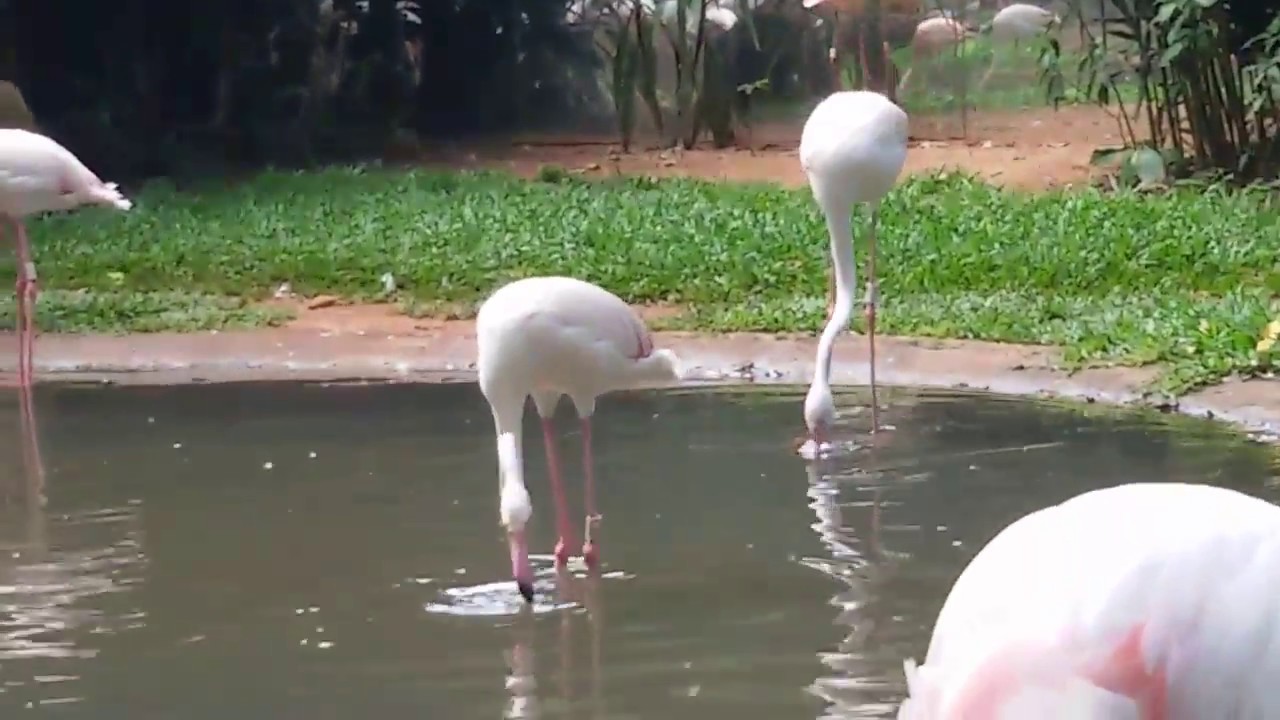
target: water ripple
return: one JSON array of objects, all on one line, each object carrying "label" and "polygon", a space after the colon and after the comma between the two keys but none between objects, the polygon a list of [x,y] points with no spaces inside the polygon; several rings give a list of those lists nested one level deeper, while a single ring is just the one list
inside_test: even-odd
[{"label": "water ripple", "polygon": [[[530,559],[534,566],[534,603],[530,606],[520,597],[514,579],[473,585],[444,588],[439,591],[440,597],[437,601],[424,603],[425,612],[434,614],[479,617],[515,616],[528,610],[535,614],[543,614],[583,607],[579,602],[557,598],[562,591],[552,555],[531,555]],[[580,558],[571,558],[567,572],[574,579],[585,578],[587,571]],[[601,573],[601,579],[618,580],[629,579],[633,576],[621,571]]]},{"label": "water ripple", "polygon": [[[80,628],[90,628],[90,634],[108,634],[139,626],[143,617],[136,609],[114,614],[89,605],[98,596],[128,592],[135,584],[137,568],[146,561],[136,529],[140,517],[137,503],[120,507],[102,508],[47,518],[16,517],[10,526],[24,529],[22,541],[6,543],[0,554],[0,660],[25,660],[39,658],[93,658],[99,649],[79,646],[72,638]],[[6,666],[6,680],[17,666]]]}]

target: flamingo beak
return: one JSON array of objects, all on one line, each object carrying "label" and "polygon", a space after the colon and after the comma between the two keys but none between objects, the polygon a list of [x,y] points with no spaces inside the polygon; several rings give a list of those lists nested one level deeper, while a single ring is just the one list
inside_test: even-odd
[{"label": "flamingo beak", "polygon": [[520,594],[527,603],[532,604],[534,599],[533,576],[531,565],[529,560],[524,530],[508,531],[508,537],[513,576],[516,582]]}]

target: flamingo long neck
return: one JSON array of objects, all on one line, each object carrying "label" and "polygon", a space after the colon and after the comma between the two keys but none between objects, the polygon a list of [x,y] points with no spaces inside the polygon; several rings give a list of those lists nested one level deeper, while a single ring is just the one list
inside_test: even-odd
[{"label": "flamingo long neck", "polygon": [[522,439],[522,424],[524,404],[523,395],[518,402],[514,401],[497,404],[493,410],[495,425],[499,472],[499,487],[500,509],[505,523],[508,519],[508,514],[512,509],[512,503],[520,501],[522,496],[528,496],[524,479]]},{"label": "flamingo long neck", "polygon": [[836,288],[833,311],[820,337],[815,362],[814,384],[829,384],[830,380],[833,345],[841,330],[848,326],[853,310],[856,281],[856,268],[853,251],[852,224],[852,205],[828,203],[823,206],[829,233]]}]

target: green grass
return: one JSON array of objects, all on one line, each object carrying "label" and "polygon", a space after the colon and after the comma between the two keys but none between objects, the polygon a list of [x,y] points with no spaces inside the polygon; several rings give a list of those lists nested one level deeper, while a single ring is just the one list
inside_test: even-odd
[{"label": "green grass", "polygon": [[[503,281],[535,274],[568,274],[601,284],[634,303],[676,303],[690,309],[667,325],[710,330],[817,331],[824,322],[829,250],[822,219],[808,191],[681,180],[618,179],[602,181],[527,182],[501,175],[336,169],[312,174],[268,173],[242,185],[181,193],[157,183],[136,194],[136,210],[127,214],[93,210],[47,217],[31,225],[43,285],[61,291],[42,294],[40,320],[46,330],[162,330],[262,324],[281,318],[229,297],[264,298],[283,280],[303,294],[333,293],[357,299],[385,298],[381,275],[391,272],[400,288],[393,298],[417,310],[474,305]],[[884,332],[1064,345],[1069,364],[1163,362],[1162,390],[1183,391],[1228,374],[1256,370],[1254,342],[1275,311],[1273,295],[1280,285],[1275,252],[1280,216],[1269,194],[1212,189],[1151,194],[1080,191],[1033,195],[1000,191],[971,178],[951,174],[906,181],[883,203],[880,236]],[[12,303],[0,307],[0,322],[12,326]]]}]

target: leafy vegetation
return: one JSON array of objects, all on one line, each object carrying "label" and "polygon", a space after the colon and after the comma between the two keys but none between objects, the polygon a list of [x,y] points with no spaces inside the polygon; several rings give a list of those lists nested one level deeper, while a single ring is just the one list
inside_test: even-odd
[{"label": "leafy vegetation", "polygon": [[[299,293],[399,300],[415,312],[467,313],[501,282],[536,274],[568,274],[601,284],[631,302],[675,304],[686,309],[667,326],[714,330],[817,331],[825,320],[829,252],[824,223],[808,191],[671,179],[621,178],[595,182],[548,170],[538,182],[498,175],[335,169],[320,173],[268,173],[232,188],[211,185],[186,192],[155,182],[136,196],[136,210],[126,214],[92,210],[46,217],[31,226],[43,287],[66,291],[41,295],[40,319],[47,330],[200,328],[275,321],[281,317],[224,298],[264,299],[283,281]],[[1005,192],[963,175],[939,175],[906,181],[884,202],[880,235],[884,332],[1064,345],[1069,363],[1165,363],[1164,389],[1180,392],[1231,373],[1252,373],[1270,362],[1256,341],[1278,311],[1272,298],[1280,284],[1274,250],[1280,213],[1273,196],[1260,191],[1230,192],[1217,188],[1159,193],[1080,191],[1031,195]],[[0,322],[12,323],[12,304],[0,306]]]},{"label": "leafy vegetation", "polygon": [[[1116,0],[1116,14],[1102,23],[1100,30],[1081,24],[1085,39],[1083,52],[1069,58],[1055,42],[1042,57],[1045,80],[1052,86],[1062,85],[1069,76],[1101,106],[1117,108],[1116,118],[1126,150],[1138,153],[1147,150],[1159,151],[1163,165],[1156,174],[1182,176],[1198,173],[1229,176],[1240,182],[1275,178],[1280,167],[1280,13],[1272,3],[1246,3],[1239,0]],[[1122,92],[1121,86],[1137,79],[1138,97]],[[1117,63],[1117,52],[1129,62]],[[1141,173],[1129,173],[1138,181]]]}]

